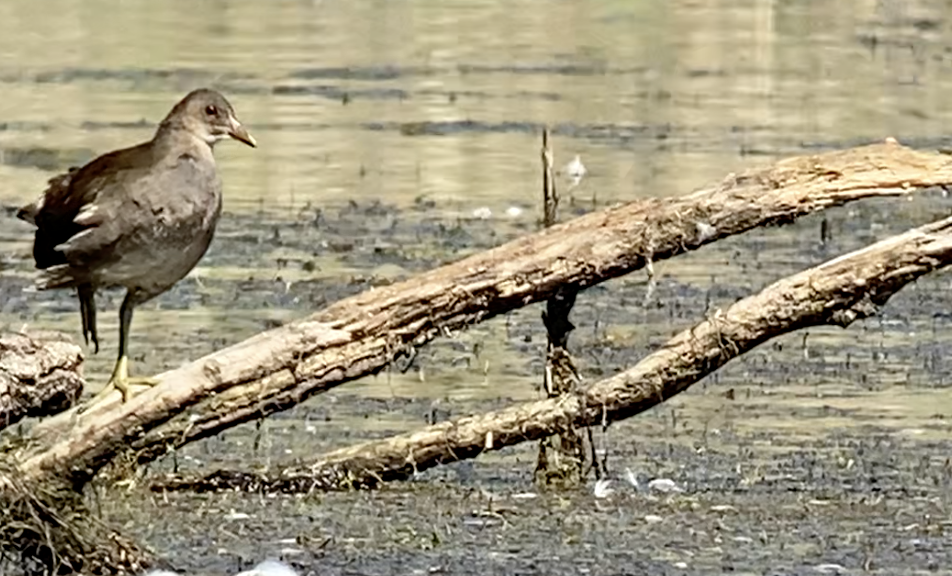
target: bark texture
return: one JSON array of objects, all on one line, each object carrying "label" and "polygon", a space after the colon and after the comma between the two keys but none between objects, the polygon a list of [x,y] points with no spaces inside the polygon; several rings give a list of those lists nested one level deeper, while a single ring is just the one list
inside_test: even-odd
[{"label": "bark texture", "polygon": [[123,404],[111,397],[73,420],[73,415],[53,418],[36,427],[33,449],[17,466],[27,481],[60,475],[80,486],[121,451],[131,447],[144,463],[190,441],[216,434],[227,427],[284,410],[313,395],[359,377],[375,373],[396,357],[442,334],[553,296],[563,286],[579,290],[641,268],[648,261],[661,260],[755,227],[789,222],[802,215],[863,198],[906,194],[920,188],[952,183],[952,163],[947,155],[909,150],[893,142],[785,160],[770,167],[730,176],[717,185],[680,198],[640,200],[590,214],[390,286],[375,289],[341,301],[305,319],[274,329],[159,376],[162,383]]},{"label": "bark texture", "polygon": [[[756,227],[786,223],[803,215],[864,198],[902,195],[918,189],[952,184],[952,162],[946,155],[912,150],[890,143],[785,160],[770,167],[730,176],[720,184],[680,198],[636,201],[585,216],[401,282],[345,299],[302,320],[269,331],[159,376],[161,384],[121,404],[116,394],[78,414],[72,411],[39,423],[26,438],[0,447],[0,533],[0,553],[15,553],[58,567],[122,565],[128,569],[148,563],[148,555],[107,535],[88,535],[86,514],[71,520],[79,508],[74,498],[92,476],[121,453],[132,449],[143,463],[191,441],[216,434],[225,428],[288,408],[313,395],[381,369],[391,361],[442,334],[556,295],[559,290],[580,290],[703,245]],[[676,338],[628,372],[580,392],[444,424],[409,435],[338,451],[281,480],[302,490],[320,486],[369,485],[447,461],[472,457],[484,451],[548,436],[573,427],[626,418],[677,393],[733,357],[778,334],[804,326],[826,323],[845,324],[871,313],[907,281],[949,263],[952,253],[948,221],[943,221],[793,277],[710,318]]]},{"label": "bark texture", "polygon": [[56,333],[9,333],[0,335],[0,430],[27,417],[48,416],[67,410],[78,400],[83,390],[82,366],[83,356],[80,347],[74,344],[64,335]]},{"label": "bark texture", "polygon": [[628,371],[598,382],[581,393],[516,405],[499,411],[436,424],[416,432],[336,450],[315,460],[312,464],[268,477],[252,473],[219,471],[200,480],[177,479],[155,489],[246,489],[258,491],[303,492],[347,487],[371,487],[383,482],[407,478],[418,472],[437,465],[472,458],[485,451],[494,450],[579,428],[613,422],[638,414],[674,396],[739,355],[776,336],[802,328],[826,324],[843,326],[876,313],[896,291],[916,278],[952,263],[952,217],[911,231],[776,282],[758,294],[739,301],[675,336],[663,346]]}]

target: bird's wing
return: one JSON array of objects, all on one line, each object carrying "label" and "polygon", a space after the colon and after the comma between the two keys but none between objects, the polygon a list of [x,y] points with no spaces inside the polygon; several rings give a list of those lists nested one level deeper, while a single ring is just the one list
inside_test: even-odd
[{"label": "bird's wing", "polygon": [[205,156],[183,147],[155,158],[139,158],[132,162],[125,156],[121,162],[113,162],[109,168],[85,181],[75,178],[71,187],[95,190],[95,197],[88,196],[71,221],[82,229],[54,247],[73,268],[91,269],[134,258],[144,250],[146,255],[153,245],[167,247],[171,244],[184,243],[181,248],[187,248],[192,241],[188,231],[212,229],[220,207],[221,184],[210,151],[203,142]]},{"label": "bird's wing", "polygon": [[[35,202],[21,209],[19,214],[22,219],[33,222],[37,227],[34,244],[34,257],[37,268],[43,269],[66,264],[81,266],[87,265],[86,257],[103,251],[116,242],[119,232],[109,224],[120,208],[122,197],[121,191],[123,184],[138,177],[138,172],[142,172],[145,158],[151,151],[148,143],[100,156],[81,168],[53,178],[44,194]],[[81,238],[84,249],[75,254],[68,254],[62,247]]]}]

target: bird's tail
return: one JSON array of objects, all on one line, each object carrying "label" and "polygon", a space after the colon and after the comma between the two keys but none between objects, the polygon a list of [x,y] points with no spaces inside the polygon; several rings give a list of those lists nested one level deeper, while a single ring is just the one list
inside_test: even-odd
[{"label": "bird's tail", "polygon": [[20,208],[16,214],[17,218],[36,226],[35,218],[42,204],[41,203],[43,199],[42,198],[34,202]]}]

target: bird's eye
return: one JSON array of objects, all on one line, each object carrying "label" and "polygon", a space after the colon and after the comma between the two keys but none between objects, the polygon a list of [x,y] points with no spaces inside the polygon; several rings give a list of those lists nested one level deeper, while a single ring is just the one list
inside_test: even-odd
[{"label": "bird's eye", "polygon": [[217,107],[214,105],[208,105],[205,109],[206,114],[210,116],[214,116],[217,115],[218,111]]}]

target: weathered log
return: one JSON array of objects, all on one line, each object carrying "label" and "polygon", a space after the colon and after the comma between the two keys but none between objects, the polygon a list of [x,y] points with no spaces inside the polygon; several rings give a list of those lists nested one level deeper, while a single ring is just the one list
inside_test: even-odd
[{"label": "weathered log", "polygon": [[[23,512],[14,514],[15,521],[37,517],[28,530],[37,537],[26,544],[67,554],[70,563],[83,561],[83,552],[60,551],[57,541],[69,543],[70,528],[42,524],[44,509],[57,510],[62,499],[45,497],[55,488],[74,492],[118,453],[131,447],[143,462],[156,457],[168,449],[215,433],[229,426],[285,409],[311,395],[381,369],[398,354],[433,339],[444,330],[458,328],[552,296],[562,286],[581,289],[638,269],[648,261],[660,260],[758,226],[789,222],[799,216],[862,198],[903,194],[921,188],[952,183],[952,162],[944,155],[911,151],[892,143],[783,161],[769,168],[730,177],[719,185],[680,199],[638,201],[592,214],[392,286],[348,298],[304,320],[262,334],[161,376],[162,384],[124,404],[108,399],[80,415],[58,416],[36,426],[21,448],[0,454],[0,514],[11,509],[8,503],[23,503]],[[132,557],[133,562],[145,561],[145,555],[115,545],[108,550],[96,547],[99,557]],[[482,438],[494,447],[498,438]],[[0,528],[16,524],[0,521]]]},{"label": "weathered log", "polygon": [[50,332],[29,334],[23,333],[0,334],[0,430],[26,417],[49,416],[67,410],[78,400],[83,390],[82,366],[83,356],[80,347],[72,343],[66,335]]},{"label": "weathered log", "polygon": [[[138,572],[150,561],[149,555],[98,521],[87,510],[81,494],[69,482],[55,480],[26,484],[16,470],[16,463],[12,458],[0,459],[0,563],[9,559],[26,574],[51,574],[81,571],[86,573],[111,574],[124,568]],[[66,335],[54,332],[0,334],[0,429],[23,418],[56,414],[71,407],[82,394],[84,383],[82,375],[83,355],[81,348]],[[0,456],[9,456],[26,450],[27,440],[8,433],[0,444]]]},{"label": "weathered log", "polygon": [[661,260],[755,227],[789,222],[800,216],[862,198],[902,195],[915,189],[952,184],[952,160],[938,153],[914,151],[892,143],[784,160],[768,168],[750,171],[682,198],[641,200],[590,214],[402,282],[345,299],[301,321],[277,328],[159,376],[161,384],[123,404],[112,397],[75,419],[57,417],[36,427],[35,449],[16,466],[29,482],[52,476],[68,476],[75,484],[83,483],[124,448],[136,449],[140,462],[150,461],[174,447],[215,434],[225,428],[288,408],[314,394],[382,369],[397,355],[431,340],[446,330],[460,328],[552,296],[562,285],[582,289],[641,268],[648,261]]},{"label": "weathered log", "polygon": [[676,395],[732,359],[776,336],[803,328],[825,324],[847,327],[854,321],[872,315],[899,289],[921,276],[952,263],[952,217],[899,235],[774,283],[756,295],[745,298],[679,334],[628,371],[598,382],[581,393],[515,405],[495,412],[443,422],[418,431],[337,450],[316,459],[313,463],[268,477],[253,473],[220,471],[199,480],[175,479],[153,488],[159,490],[183,488],[204,491],[223,488],[261,491],[300,492],[348,487],[369,487],[385,481],[404,479],[429,467],[475,457],[479,454],[574,429],[624,419],[644,411]]}]

